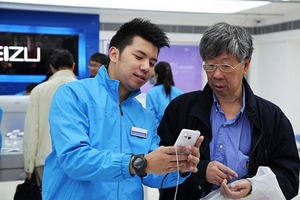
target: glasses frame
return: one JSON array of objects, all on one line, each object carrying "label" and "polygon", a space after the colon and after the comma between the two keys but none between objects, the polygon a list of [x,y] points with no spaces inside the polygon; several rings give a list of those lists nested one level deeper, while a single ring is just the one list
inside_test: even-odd
[{"label": "glasses frame", "polygon": [[[205,61],[202,62],[202,68],[207,72],[211,72],[215,71],[218,66],[221,71],[226,73],[229,72],[233,71],[235,69],[240,65],[246,61],[244,60],[242,61],[235,66],[233,67],[232,65],[228,64],[205,64]],[[205,69],[205,66],[211,66],[209,67],[213,66],[213,68],[208,70],[209,69]],[[225,68],[229,70],[224,70],[224,68],[222,68],[222,65],[228,66]],[[227,68],[228,67],[230,68]]]},{"label": "glasses frame", "polygon": [[94,65],[89,65],[88,68],[100,68],[101,66],[102,65],[98,66]]}]

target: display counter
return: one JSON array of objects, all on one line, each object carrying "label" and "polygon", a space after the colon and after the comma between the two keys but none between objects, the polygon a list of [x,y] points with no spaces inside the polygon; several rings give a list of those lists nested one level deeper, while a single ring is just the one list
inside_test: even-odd
[{"label": "display counter", "polygon": [[24,180],[24,177],[21,176],[24,171],[23,151],[22,150],[22,139],[13,139],[15,140],[7,139],[3,139],[3,140],[0,158],[0,181],[9,181]]},{"label": "display counter", "polygon": [[24,171],[23,154],[17,153],[10,153],[6,154],[2,154],[1,156],[0,163],[0,181],[8,181],[23,180],[22,176],[21,175]]}]

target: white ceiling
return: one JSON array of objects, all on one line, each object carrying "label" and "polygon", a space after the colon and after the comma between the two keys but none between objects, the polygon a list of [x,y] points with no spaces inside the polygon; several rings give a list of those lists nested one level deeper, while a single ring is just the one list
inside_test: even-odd
[{"label": "white ceiling", "polygon": [[[22,9],[29,10],[54,11],[97,14],[100,14],[100,22],[122,23],[136,17],[148,18],[156,23],[166,25],[182,25],[205,26],[209,26],[217,22],[224,21],[229,23],[241,25],[249,27],[263,26],[298,20],[300,20],[300,0],[286,1],[273,0],[270,4],[252,9],[233,14],[215,14],[187,13],[165,12],[158,12],[127,10],[108,9],[90,8],[80,8],[56,6],[31,5],[25,4],[21,4],[5,3],[0,0],[0,8]],[[201,6],[201,1],[199,1],[199,5],[194,6]],[[231,6],[229,2],[227,6]]]}]

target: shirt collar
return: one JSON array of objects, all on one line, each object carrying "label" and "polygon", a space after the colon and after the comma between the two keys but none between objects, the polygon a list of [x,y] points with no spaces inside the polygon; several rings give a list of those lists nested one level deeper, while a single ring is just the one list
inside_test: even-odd
[{"label": "shirt collar", "polygon": [[[245,101],[246,103],[245,98],[245,91],[244,84],[242,84],[242,107],[240,111],[242,114],[245,110],[245,103],[246,105]],[[220,106],[218,102],[217,98],[214,92],[213,93],[213,100],[215,107],[219,113],[220,110]]]}]

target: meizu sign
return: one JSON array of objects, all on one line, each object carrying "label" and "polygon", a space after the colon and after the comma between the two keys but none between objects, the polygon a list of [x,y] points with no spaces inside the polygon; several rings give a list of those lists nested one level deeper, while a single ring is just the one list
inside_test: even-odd
[{"label": "meizu sign", "polygon": [[0,61],[15,62],[40,62],[41,58],[41,51],[40,47],[37,47],[36,50],[36,58],[28,58],[28,49],[27,47],[17,46],[0,46]]}]

